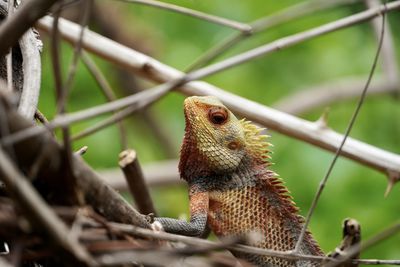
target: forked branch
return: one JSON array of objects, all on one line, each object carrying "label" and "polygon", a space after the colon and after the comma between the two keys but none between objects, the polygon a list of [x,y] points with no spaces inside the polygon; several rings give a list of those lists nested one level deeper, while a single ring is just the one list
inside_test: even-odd
[{"label": "forked branch", "polygon": [[[230,93],[204,82],[190,82],[179,88],[182,93],[189,95],[213,95],[218,97],[235,112],[253,121],[284,134],[304,141],[333,152],[337,150],[343,137],[342,135],[328,128],[322,128],[316,123],[304,120],[265,106]],[[84,48],[112,62],[146,78],[158,82],[164,82],[183,78],[183,73],[152,58],[114,42],[95,33],[88,31],[83,40],[83,44]],[[349,138],[343,148],[341,155],[376,169],[386,174],[390,171],[400,173],[400,156],[350,138]],[[60,31],[62,36],[67,40],[71,42],[77,41],[79,30],[79,26],[64,20],[60,20]],[[51,18],[48,17],[40,21],[39,25],[41,29],[48,30],[51,28]],[[351,16],[360,19],[365,20],[365,12],[369,13],[369,18],[374,17],[380,8],[363,12],[364,16],[358,15]],[[389,3],[391,8],[400,8],[400,1]]]}]

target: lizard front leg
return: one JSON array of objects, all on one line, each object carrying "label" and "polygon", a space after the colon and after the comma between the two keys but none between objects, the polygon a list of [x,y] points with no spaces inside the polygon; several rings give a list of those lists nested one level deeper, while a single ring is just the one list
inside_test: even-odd
[{"label": "lizard front leg", "polygon": [[190,236],[202,236],[207,230],[206,223],[207,225],[207,217],[209,206],[209,197],[207,192],[198,192],[198,190],[190,190],[189,199],[190,197],[190,212],[191,214],[189,222],[182,220],[174,219],[170,218],[160,217],[155,218],[155,222],[161,223],[163,230],[167,232],[172,233]]}]

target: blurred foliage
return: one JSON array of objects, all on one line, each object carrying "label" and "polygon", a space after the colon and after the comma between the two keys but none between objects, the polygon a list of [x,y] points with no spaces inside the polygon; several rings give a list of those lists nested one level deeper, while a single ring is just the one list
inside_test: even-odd
[{"label": "blurred foliage", "polygon": [[[325,35],[228,70],[207,78],[206,81],[239,95],[266,105],[270,105],[288,95],[319,83],[324,83],[348,76],[367,75],[371,67],[377,44],[369,24],[366,23]],[[364,241],[400,219],[400,186],[396,187],[387,198],[382,197],[387,183],[383,174],[345,159],[340,159],[329,180],[311,222],[311,230],[326,252],[333,249],[341,239],[341,223],[346,216],[360,220]],[[137,39],[152,56],[167,64],[183,70],[205,51],[231,34],[233,30],[175,13],[144,6],[109,1],[100,3],[116,11],[117,16],[109,17],[123,23],[122,28]],[[276,164],[272,167],[286,182],[304,216],[309,207],[318,185],[332,159],[332,154],[305,143],[270,131],[271,141],[274,145],[272,161]],[[397,98],[391,95],[368,96],[351,134],[355,138],[396,153],[400,153],[400,106]],[[279,1],[264,0],[242,1],[234,0],[214,1],[177,0],[169,2],[240,21],[249,22],[299,2],[291,0]],[[329,22],[362,10],[364,5],[356,4],[320,12],[266,31],[244,41],[224,55],[220,59],[297,32]],[[116,167],[120,146],[116,127],[111,127],[76,142],[73,147],[90,146],[85,158],[95,168]],[[178,148],[183,134],[184,120],[181,107],[184,96],[172,92],[148,109],[155,114],[160,125],[167,133]],[[129,126],[129,145],[137,150],[142,163],[166,158],[150,128],[138,119],[139,113],[126,122]],[[106,101],[104,97],[84,66],[79,65],[68,107],[69,112],[87,108]],[[178,186],[167,188],[157,188],[152,191],[160,215],[175,217],[188,212],[186,188]],[[40,102],[40,110],[51,118],[55,107],[52,71],[46,44],[44,54],[43,86]],[[329,116],[329,126],[343,133],[357,103],[357,99],[332,104]],[[363,258],[400,259],[400,233],[364,252]],[[100,59],[96,59],[118,94],[121,95],[114,66]],[[389,16],[396,47],[400,45],[400,15],[393,12]],[[101,120],[104,116],[74,125],[71,130],[75,133]],[[64,66],[68,66],[72,53],[69,45],[62,45],[62,57]],[[304,115],[305,119],[316,120],[322,112],[323,108]],[[143,87],[153,86],[147,82],[141,81]],[[378,67],[377,74],[382,71]],[[398,63],[400,53],[398,48]]]}]

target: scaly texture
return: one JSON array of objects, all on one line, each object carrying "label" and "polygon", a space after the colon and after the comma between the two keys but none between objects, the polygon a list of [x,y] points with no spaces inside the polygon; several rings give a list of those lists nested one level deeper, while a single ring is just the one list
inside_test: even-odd
[{"label": "scaly texture", "polygon": [[[166,231],[188,235],[200,236],[206,230],[206,225],[219,237],[257,233],[259,238],[246,242],[247,245],[280,251],[293,250],[303,225],[303,218],[298,215],[298,210],[283,183],[273,171],[269,170],[269,144],[266,140],[267,136],[259,135],[262,129],[244,120],[239,120],[215,97],[207,96],[205,97],[190,97],[185,100],[184,108],[186,123],[185,134],[182,146],[179,168],[181,177],[188,182],[191,214],[190,222],[166,218],[156,218],[163,226]],[[316,266],[319,264],[309,261],[298,261],[241,253],[234,253],[238,257],[244,259],[258,266]],[[300,248],[300,253],[306,255],[324,255],[308,231]]]}]

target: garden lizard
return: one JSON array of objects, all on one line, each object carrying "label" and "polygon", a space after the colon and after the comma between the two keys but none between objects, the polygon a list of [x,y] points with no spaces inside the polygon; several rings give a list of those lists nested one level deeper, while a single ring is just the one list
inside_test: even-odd
[{"label": "garden lizard", "polygon": [[[184,109],[186,124],[179,165],[180,177],[187,181],[189,188],[190,210],[191,214],[189,222],[170,218],[155,218],[155,222],[162,225],[163,229],[168,232],[192,236],[201,236],[208,227],[219,237],[243,235],[256,232],[260,235],[259,239],[248,241],[246,245],[281,251],[293,250],[298,239],[304,220],[298,213],[298,209],[295,205],[288,191],[277,174],[270,170],[269,144],[266,140],[267,136],[259,134],[263,129],[245,120],[240,120],[215,97],[208,96],[200,97],[194,96],[186,99],[184,103]],[[244,259],[257,266],[319,266],[317,262],[303,260],[297,261],[274,257],[232,252],[236,257]],[[299,251],[300,254],[323,256],[322,251],[309,232],[307,231]]]}]

